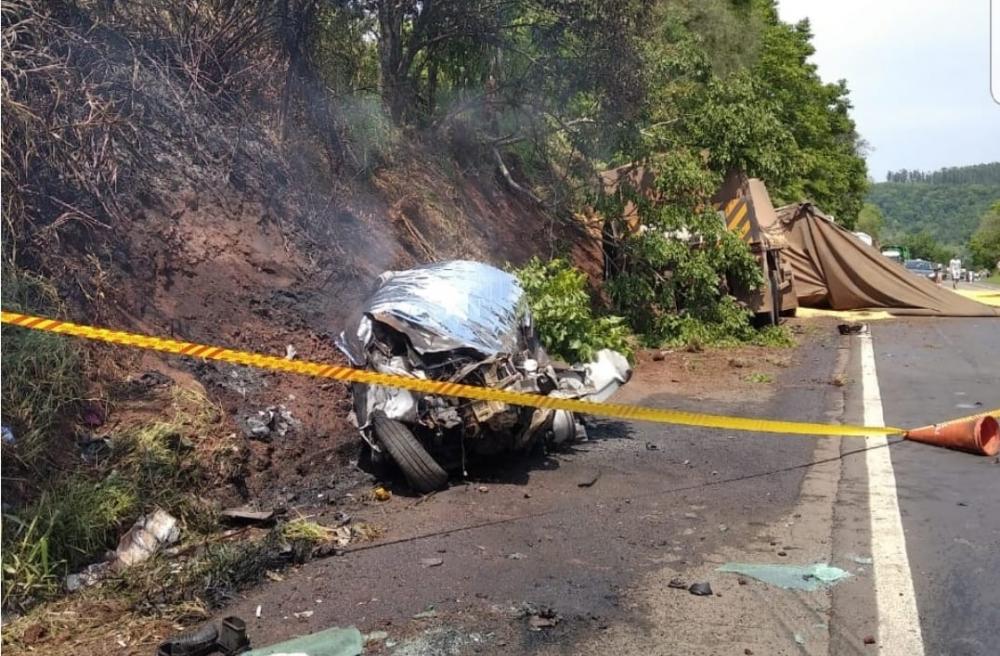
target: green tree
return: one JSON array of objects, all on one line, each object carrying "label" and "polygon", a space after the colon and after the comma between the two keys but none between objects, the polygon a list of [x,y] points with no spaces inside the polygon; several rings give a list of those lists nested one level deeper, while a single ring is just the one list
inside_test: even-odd
[{"label": "green tree", "polygon": [[994,271],[1000,259],[1000,201],[996,201],[992,206],[981,218],[978,228],[971,238],[969,244],[969,249],[972,255],[974,265]]},{"label": "green tree", "polygon": [[880,236],[885,225],[884,218],[880,209],[876,205],[869,203],[864,203],[858,216],[858,220],[855,227],[860,231],[864,232],[872,236],[875,241],[879,241]]},{"label": "green tree", "polygon": [[829,84],[822,82],[809,58],[814,52],[808,20],[792,25],[780,22],[773,6],[767,9],[771,23],[764,32],[760,55],[752,69],[757,82],[758,94],[776,105],[778,119],[788,127],[798,148],[797,157],[790,163],[792,168],[787,180],[765,180],[772,184],[775,197],[791,202],[806,199],[813,201],[847,227],[853,227],[868,187],[866,164],[861,154],[863,146],[850,113],[852,107],[845,81]]},{"label": "green tree", "polygon": [[943,246],[926,230],[906,235],[901,242],[909,251],[911,258],[928,260],[937,263],[945,263],[957,254],[954,248]]}]

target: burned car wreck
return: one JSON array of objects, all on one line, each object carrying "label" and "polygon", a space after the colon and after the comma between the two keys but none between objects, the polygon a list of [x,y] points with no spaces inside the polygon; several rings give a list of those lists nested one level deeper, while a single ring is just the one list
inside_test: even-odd
[{"label": "burned car wreck", "polygon": [[[539,342],[523,292],[515,276],[486,264],[469,261],[447,261],[382,275],[360,311],[337,340],[337,345],[354,366],[402,376],[453,382],[543,395],[603,401],[630,378],[631,370],[625,356],[613,350],[601,350],[593,362],[571,366],[550,360]],[[366,454],[377,465],[390,460],[397,465],[413,489],[424,493],[446,486],[449,471],[465,471],[466,462],[507,453],[526,452],[539,446],[550,447],[587,438],[581,419],[566,411],[513,406],[497,401],[490,402],[420,394],[395,388],[354,383],[352,387],[354,419],[364,439]]]}]

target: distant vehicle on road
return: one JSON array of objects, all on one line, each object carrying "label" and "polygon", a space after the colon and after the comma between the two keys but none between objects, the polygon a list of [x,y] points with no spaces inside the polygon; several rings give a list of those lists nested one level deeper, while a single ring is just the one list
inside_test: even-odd
[{"label": "distant vehicle on road", "polygon": [[933,263],[922,259],[910,259],[905,261],[904,267],[911,272],[936,282],[938,281],[938,272]]},{"label": "distant vehicle on road", "polygon": [[886,246],[881,250],[881,254],[896,262],[900,263],[909,258],[909,252],[905,247],[895,246]]},{"label": "distant vehicle on road", "polygon": [[873,246],[874,242],[873,237],[867,233],[860,231],[851,233],[864,243],[869,246]]}]

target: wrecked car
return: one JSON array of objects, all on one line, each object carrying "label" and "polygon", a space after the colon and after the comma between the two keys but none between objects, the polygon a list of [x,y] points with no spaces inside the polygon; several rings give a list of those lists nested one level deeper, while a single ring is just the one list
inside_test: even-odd
[{"label": "wrecked car", "polygon": [[[486,264],[469,261],[448,261],[382,274],[359,312],[336,341],[353,366],[390,374],[568,398],[603,401],[631,377],[631,369],[625,356],[613,350],[601,350],[593,362],[571,366],[550,360],[540,344],[523,291],[515,276]],[[364,441],[365,455],[375,467],[392,460],[414,490],[423,493],[445,487],[450,470],[464,473],[467,461],[586,440],[586,430],[580,418],[569,412],[514,406],[498,401],[480,401],[423,394],[382,386],[356,383],[352,384],[353,416]]]}]

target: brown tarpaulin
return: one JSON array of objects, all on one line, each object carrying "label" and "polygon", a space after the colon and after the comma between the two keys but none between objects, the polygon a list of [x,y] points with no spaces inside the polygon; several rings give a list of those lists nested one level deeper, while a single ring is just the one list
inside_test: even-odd
[{"label": "brown tarpaulin", "polygon": [[779,223],[766,229],[768,236],[779,243],[786,242],[781,256],[792,265],[794,273],[794,283],[800,305],[838,310],[883,309],[895,315],[989,317],[1000,316],[1000,309],[975,302],[911,272],[862,242],[850,232],[836,224],[809,203],[786,206],[778,210]]}]

